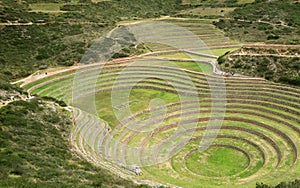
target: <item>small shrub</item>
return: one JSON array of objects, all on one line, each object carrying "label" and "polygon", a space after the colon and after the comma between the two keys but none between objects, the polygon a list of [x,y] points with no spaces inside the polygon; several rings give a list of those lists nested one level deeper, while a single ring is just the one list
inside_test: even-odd
[{"label": "small shrub", "polygon": [[267,38],[267,40],[276,40],[280,38],[280,36],[276,35],[269,35]]}]

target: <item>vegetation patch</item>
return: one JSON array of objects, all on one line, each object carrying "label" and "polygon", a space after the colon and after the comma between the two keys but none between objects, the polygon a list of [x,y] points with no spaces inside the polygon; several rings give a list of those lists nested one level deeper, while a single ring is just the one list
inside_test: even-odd
[{"label": "vegetation patch", "polygon": [[220,66],[224,71],[229,72],[235,72],[249,76],[260,77],[276,82],[279,82],[292,85],[300,86],[300,53],[299,48],[261,48],[245,47],[233,52],[219,57],[218,62]]},{"label": "vegetation patch", "polygon": [[186,163],[187,167],[193,172],[200,175],[205,176],[218,176],[216,177],[224,176],[228,176],[236,174],[243,170],[247,167],[249,162],[246,156],[242,152],[238,151],[233,148],[225,148],[219,147],[221,148],[209,148],[206,152],[202,153],[197,151],[193,152],[188,156],[186,156]]},{"label": "vegetation patch", "polygon": [[185,5],[203,6],[214,7],[218,7],[235,6],[239,6],[245,4],[252,3],[256,0],[208,0],[204,1],[198,0],[182,0],[182,4]]},{"label": "vegetation patch", "polygon": [[202,7],[198,7],[193,9],[188,10],[184,10],[178,13],[178,16],[189,17],[210,18],[216,18],[223,17],[228,13],[234,10],[236,8],[220,8]]},{"label": "vegetation patch", "polygon": [[105,186],[109,187],[116,186],[139,187],[128,181],[124,180],[112,175],[103,169],[98,168],[74,155],[71,151],[72,147],[69,142],[69,136],[72,125],[70,117],[70,113],[64,110],[53,103],[43,102],[39,99],[34,99],[27,102],[23,101],[16,101],[4,107],[0,108],[0,154],[1,158],[0,167],[0,187],[52,187],[63,186],[68,187],[74,185],[88,187],[98,187]]},{"label": "vegetation patch", "polygon": [[64,4],[52,3],[36,3],[34,4],[30,4],[29,7],[31,10],[31,11],[36,12],[53,13],[61,13],[64,12],[60,10],[60,7],[64,6],[62,5]]},{"label": "vegetation patch", "polygon": [[271,1],[257,1],[251,4],[247,4],[244,6],[237,8],[233,11],[227,14],[225,18],[215,23],[216,26],[226,32],[226,34],[232,38],[248,42],[262,42],[271,43],[294,44],[299,44],[300,36],[300,20],[298,16],[295,16],[300,14],[300,3],[291,0],[283,2],[279,0],[275,0]]}]

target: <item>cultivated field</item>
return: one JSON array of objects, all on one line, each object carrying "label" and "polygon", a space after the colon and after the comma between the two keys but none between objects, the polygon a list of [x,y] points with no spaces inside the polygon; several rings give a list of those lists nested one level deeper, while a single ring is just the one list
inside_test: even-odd
[{"label": "cultivated field", "polygon": [[[122,177],[129,178],[139,181],[150,180],[150,184],[154,182],[185,187],[254,187],[256,182],[263,182],[273,184],[298,178],[300,167],[298,156],[300,147],[300,88],[273,83],[263,79],[238,76],[233,77],[216,74],[216,70],[212,65],[219,52],[238,47],[240,44],[234,42],[225,37],[209,23],[202,22],[174,20],[170,19],[172,23],[185,27],[192,31],[206,43],[214,55],[207,53],[207,49],[185,49],[185,51],[177,51],[167,46],[155,44],[147,44],[152,51],[149,55],[132,59],[128,58],[111,61],[99,69],[102,64],[78,67],[77,71],[73,70],[47,77],[25,85],[25,89],[32,94],[51,97],[64,101],[73,107],[75,124],[72,133],[71,140],[75,148],[83,157],[92,162],[103,166]],[[116,94],[129,93],[129,99],[117,104],[111,98]],[[126,168],[134,163],[141,167],[143,176],[137,176]],[[149,163],[161,158],[160,154],[165,148],[171,157],[153,165]],[[183,141],[170,145],[164,145],[165,141],[172,137],[176,142],[186,135],[190,136],[187,142]],[[130,116],[122,117],[122,124],[118,116],[124,109],[131,112]],[[151,105],[153,99],[160,99],[166,107]],[[151,156],[144,153],[147,149],[155,146],[159,146],[152,151]],[[88,110],[95,104],[97,115]],[[182,40],[183,36],[170,35],[176,40]],[[214,138],[216,139],[209,146],[204,143]]]},{"label": "cultivated field", "polygon": [[[167,38],[172,40],[181,41],[183,44],[188,41],[189,37],[193,37],[196,36],[200,38],[206,46],[202,46],[202,49],[198,47],[188,46],[187,44],[186,50],[191,50],[195,52],[198,52],[207,54],[211,54],[217,56],[223,55],[225,52],[235,50],[242,46],[240,43],[232,40],[224,36],[224,33],[213,25],[211,20],[199,19],[193,19],[187,18],[178,19],[171,18],[167,19],[162,19],[160,20],[183,28],[193,33],[193,35],[186,36],[184,35],[179,35],[182,33],[169,33],[170,36]],[[161,51],[172,50],[172,47],[159,44],[145,44],[153,51]],[[165,28],[157,28],[155,32],[159,32],[159,29],[162,29],[161,32],[164,32]],[[211,50],[208,53],[207,49]]]}]

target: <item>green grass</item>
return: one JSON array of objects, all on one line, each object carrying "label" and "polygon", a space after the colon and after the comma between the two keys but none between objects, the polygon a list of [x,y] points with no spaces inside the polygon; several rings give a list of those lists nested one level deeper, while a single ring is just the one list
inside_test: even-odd
[{"label": "green grass", "polygon": [[[213,58],[208,58],[198,55],[182,52],[170,52],[168,53],[159,54],[155,55],[147,56],[148,57],[153,57],[153,58],[157,57],[162,58],[179,59],[186,59],[203,60],[210,60]],[[212,53],[214,49],[210,49],[208,48],[209,49],[199,50],[194,51],[197,52],[208,55],[211,55],[211,51]],[[218,50],[217,48],[216,50]],[[212,55],[214,55],[213,53]]]},{"label": "green grass", "polygon": [[130,108],[133,113],[140,111],[141,109],[145,109],[149,107],[148,106],[151,100],[155,99],[159,99],[166,104],[170,103],[177,102],[180,100],[178,95],[176,94],[165,92],[152,90],[134,89],[130,91],[130,96],[129,100],[132,101],[136,101],[130,105]]},{"label": "green grass", "polygon": [[[166,103],[174,102],[178,101],[178,96],[174,94],[159,91],[151,90],[138,89],[134,89],[130,91],[127,92],[130,92],[130,96],[129,101],[133,102],[129,105],[131,110],[133,114],[141,109],[144,109],[148,107],[150,101],[155,98],[158,98],[162,100]],[[117,110],[112,107],[111,98],[111,93],[107,92],[103,93],[100,93],[96,94],[96,101],[95,103],[97,107],[97,111],[99,116],[107,122],[110,126],[115,127],[119,122],[115,114],[115,110]],[[82,99],[83,101],[86,99]]]},{"label": "green grass", "polygon": [[51,13],[62,13],[67,11],[61,11],[60,8],[65,4],[53,3],[35,3],[33,4],[29,4],[29,8],[30,8],[32,12],[36,12]]},{"label": "green grass", "polygon": [[93,3],[97,3],[107,1],[112,1],[110,0],[92,0]]},{"label": "green grass", "polygon": [[195,16],[205,17],[210,16],[223,16],[229,12],[233,11],[236,8],[220,8],[202,7],[197,7],[197,8],[186,10],[181,11],[179,14],[181,14]]},{"label": "green grass", "polygon": [[198,72],[202,72],[206,74],[211,74],[212,72],[212,66],[209,64],[202,63],[190,62],[176,62],[176,65],[180,67],[181,68],[194,71]]},{"label": "green grass", "polygon": [[243,4],[252,3],[256,0],[238,0],[238,4]]},{"label": "green grass", "polygon": [[195,152],[190,155],[187,160],[186,163],[188,169],[197,174],[200,174],[204,176],[211,176],[215,177],[230,176],[238,173],[246,169],[249,162],[246,156],[242,153],[238,151],[232,149],[226,148],[211,148],[203,152]]},{"label": "green grass", "polygon": [[[252,168],[246,169],[248,161],[240,152],[232,151],[229,149],[224,149],[225,151],[219,148],[214,149],[215,151],[210,157],[206,158],[205,157],[212,149],[209,149],[203,153],[204,157],[202,157],[200,161],[198,156],[191,156],[187,161],[187,169],[184,167],[183,156],[190,150],[197,147],[197,143],[187,145],[183,150],[181,150],[176,156],[172,158],[172,170],[169,166],[164,168],[163,170],[157,165],[150,167],[145,168],[145,175],[150,177],[154,176],[157,180],[164,182],[171,182],[181,186],[188,187],[196,187],[200,184],[205,184],[209,187],[217,187],[218,184],[224,187],[235,187],[234,182],[239,178],[235,177],[231,177],[226,178],[227,175],[231,175],[236,174],[240,177],[246,177],[256,172],[262,167],[261,158],[256,160],[254,164],[250,165]],[[215,143],[225,143],[239,147],[248,148],[243,144],[230,141],[218,141]],[[257,152],[249,148],[248,152],[253,156],[259,155]],[[243,184],[242,187],[249,187],[255,185],[250,183],[248,184]],[[156,171],[160,171],[159,175],[154,174]],[[219,175],[221,177],[216,179]],[[244,173],[243,170],[247,170]],[[229,134],[233,132],[227,133]]]},{"label": "green grass", "polygon": [[[187,53],[181,52],[177,52],[175,53],[161,54],[158,55],[158,57],[171,58],[190,58],[190,57]],[[151,57],[155,57],[157,56],[153,56]]]},{"label": "green grass", "polygon": [[[202,185],[206,185],[206,187],[218,187],[218,185],[224,187],[235,187],[234,184],[236,178],[232,174],[243,175],[244,169],[250,173],[255,173],[259,169],[261,168],[261,164],[260,159],[251,165],[251,172],[250,169],[247,169],[248,161],[246,157],[242,154],[240,152],[229,149],[221,148],[211,148],[200,154],[199,152],[189,157],[186,162],[186,167],[183,159],[184,155],[193,148],[197,147],[198,143],[194,142],[196,143],[190,144],[183,149],[174,157],[171,160],[161,164],[144,168],[145,174],[147,176],[158,181],[167,182],[171,182],[177,185],[185,187],[198,187],[200,183]],[[257,155],[257,151],[254,151],[253,148],[247,151],[251,151],[253,155]],[[232,145],[241,146],[243,143],[233,144],[229,144]],[[251,187],[248,185],[255,185],[253,184],[249,184],[247,185],[243,184],[243,187]],[[160,171],[159,175],[154,172]],[[226,177],[226,175],[231,175],[231,177]],[[222,143],[218,141],[217,141],[217,143]],[[244,144],[243,147],[247,147]]]}]

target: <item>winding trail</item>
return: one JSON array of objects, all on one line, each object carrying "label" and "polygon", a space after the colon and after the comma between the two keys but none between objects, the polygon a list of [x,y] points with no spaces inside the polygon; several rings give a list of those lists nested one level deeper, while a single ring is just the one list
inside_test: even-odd
[{"label": "winding trail", "polygon": [[16,22],[4,22],[0,23],[0,26],[24,26],[41,25],[58,24],[62,24],[75,25],[104,25],[105,23],[88,22],[58,22],[53,21],[49,22],[28,22],[24,23]]}]

